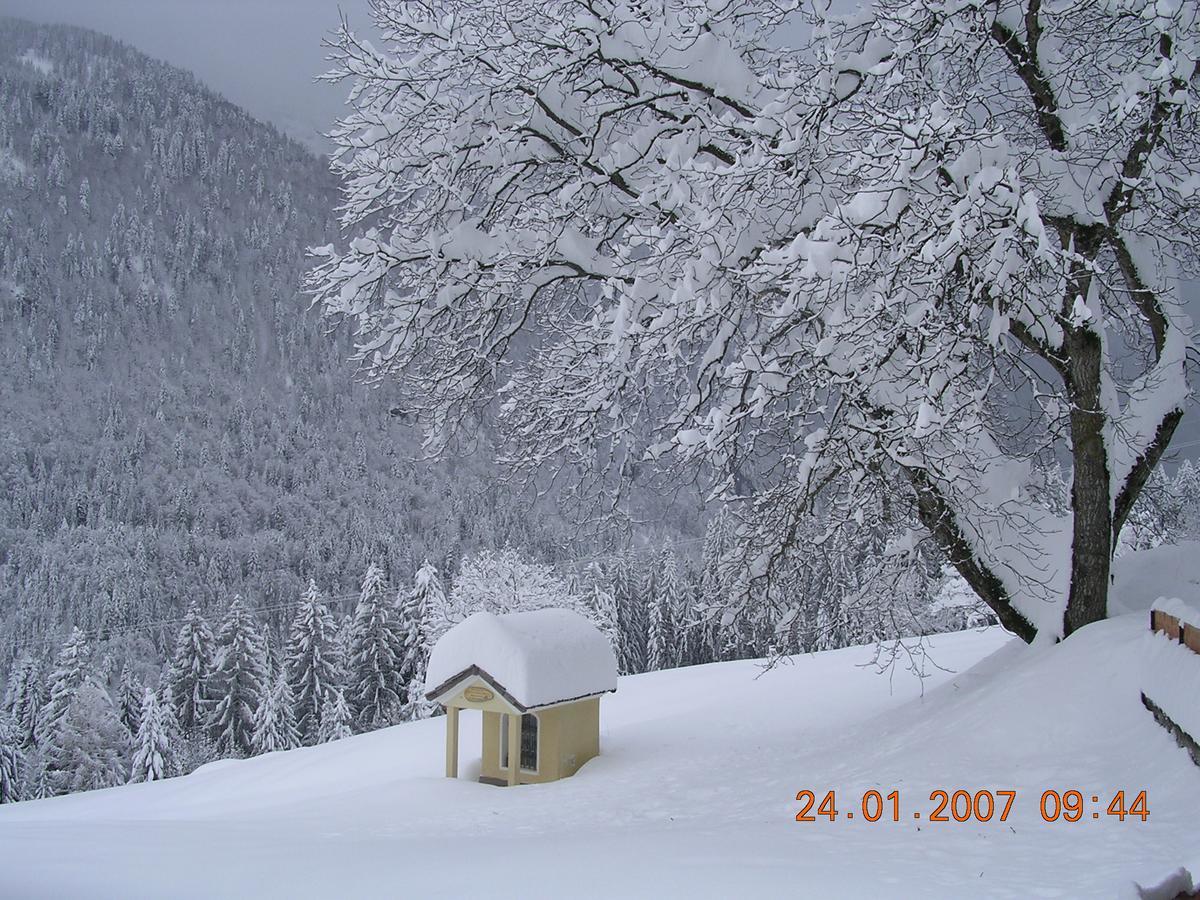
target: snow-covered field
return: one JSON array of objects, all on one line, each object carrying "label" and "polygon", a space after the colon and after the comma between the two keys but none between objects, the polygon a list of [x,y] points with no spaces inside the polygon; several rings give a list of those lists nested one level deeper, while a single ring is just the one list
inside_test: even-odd
[{"label": "snow-covered field", "polygon": [[[936,637],[931,646],[936,668],[923,687],[910,675],[879,676],[869,665],[871,650],[860,647],[808,656],[762,675],[754,662],[728,663],[626,678],[604,704],[603,754],[570,780],[515,789],[488,787],[467,779],[478,769],[478,718],[463,715],[463,780],[443,779],[443,720],[423,721],[314,748],[209,766],[190,777],[0,808],[0,895],[15,897],[759,897],[1082,898],[1119,896],[1135,880],[1154,882],[1182,864],[1200,869],[1200,773],[1138,703],[1139,651],[1147,638],[1144,614],[1133,614],[1089,627],[1056,647],[1029,649],[995,629]],[[929,824],[931,790],[1011,789],[1019,792],[1007,822]],[[1099,819],[1046,823],[1039,815],[1039,797],[1049,788],[1100,796]],[[901,822],[846,820],[869,788],[901,791]],[[838,820],[796,823],[797,790],[838,790]],[[1119,821],[1102,813],[1110,795],[1148,791],[1150,818]]]}]

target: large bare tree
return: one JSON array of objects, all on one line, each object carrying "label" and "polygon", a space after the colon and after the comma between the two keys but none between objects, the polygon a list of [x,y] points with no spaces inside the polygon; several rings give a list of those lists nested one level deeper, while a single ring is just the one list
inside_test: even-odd
[{"label": "large bare tree", "polygon": [[[741,496],[749,578],[766,578],[795,542],[816,498],[852,516],[857,500],[899,479],[929,535],[1013,633],[1052,640],[1105,616],[1111,558],[1121,526],[1175,431],[1189,397],[1190,324],[1180,307],[1179,276],[1194,271],[1200,165],[1197,150],[1197,3],[1141,0],[883,0],[853,18],[801,13],[784,0],[551,0],[534,4],[509,0],[375,1],[382,50],[344,29],[331,44],[336,77],[351,80],[353,111],[337,127],[335,168],[345,181],[344,246],[319,248],[310,283],[328,313],[355,321],[364,365],[373,377],[398,376],[427,421],[433,448],[494,400],[512,459],[526,466],[568,461],[582,476],[652,465],[695,465],[724,496]],[[1041,462],[1070,460],[1069,509],[1042,500]]]}]

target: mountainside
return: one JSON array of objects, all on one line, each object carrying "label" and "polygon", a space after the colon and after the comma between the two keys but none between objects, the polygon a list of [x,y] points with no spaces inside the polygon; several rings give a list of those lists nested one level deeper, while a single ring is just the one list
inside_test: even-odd
[{"label": "mountainside", "polygon": [[[0,860],[11,888],[23,897],[296,897],[406,895],[425,897],[700,897],[1114,898],[1133,883],[1153,884],[1181,865],[1200,865],[1194,820],[1200,789],[1187,754],[1151,718],[1138,700],[1139,666],[1148,638],[1144,612],[1088,627],[1055,648],[1031,649],[994,628],[933,638],[923,682],[906,673],[881,678],[871,664],[874,647],[858,647],[804,656],[764,673],[750,660],[626,677],[602,703],[601,754],[568,780],[508,789],[479,784],[479,716],[462,715],[460,781],[443,779],[443,718],[415,722],[314,747],[208,766],[184,778],[0,807]],[[1011,810],[1002,817],[1003,794],[988,821],[930,820],[934,791],[1016,791]],[[1045,821],[1039,811],[1042,793],[1086,794],[1086,816]],[[796,821],[802,790],[836,791],[836,817]],[[1145,790],[1148,817],[1109,815],[1105,806],[1123,789],[1129,805]],[[864,821],[862,796],[872,789],[882,794],[879,821]],[[899,791],[900,816],[894,817],[890,792]]]},{"label": "mountainside", "polygon": [[188,600],[222,609],[236,592],[265,611],[298,597],[310,575],[331,595],[355,590],[370,559],[378,560],[393,584],[408,583],[426,555],[446,576],[472,548],[509,544],[551,560],[576,553],[551,514],[529,515],[526,505],[497,485],[488,452],[437,467],[418,460],[418,436],[383,388],[373,390],[354,381],[347,328],[332,334],[297,290],[307,247],[330,239],[338,196],[325,162],[203,88],[192,77],[95,33],[5,19],[0,24],[0,400],[0,672],[28,641],[50,650],[70,624],[114,638],[162,644],[177,628],[143,628],[178,618]]}]

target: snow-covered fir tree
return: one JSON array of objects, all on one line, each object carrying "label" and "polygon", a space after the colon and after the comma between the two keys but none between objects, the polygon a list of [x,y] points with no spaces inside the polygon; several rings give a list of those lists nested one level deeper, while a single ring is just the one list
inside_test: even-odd
[{"label": "snow-covered fir tree", "polygon": [[108,694],[95,680],[88,677],[72,691],[65,711],[42,750],[42,760],[50,792],[57,794],[115,786],[125,782],[128,769],[129,738]]},{"label": "snow-covered fir tree", "polygon": [[734,541],[734,526],[727,506],[723,505],[707,525],[703,545],[698,628],[699,636],[696,641],[698,655],[707,660],[714,661],[722,658],[721,652],[720,623],[732,602],[731,597],[732,592],[730,571],[732,549]]},{"label": "snow-covered fir tree", "polygon": [[657,582],[657,598],[662,610],[660,614],[665,634],[663,641],[664,651],[663,667],[670,667],[680,665],[683,659],[684,652],[685,591],[677,555],[673,544],[669,541],[660,554],[660,565]]},{"label": "snow-covered fir tree", "polygon": [[255,712],[254,721],[253,744],[254,752],[259,754],[292,749],[300,745],[300,736],[294,714],[294,700],[286,672],[281,670],[273,674],[269,686]]},{"label": "snow-covered fir tree", "polygon": [[673,663],[673,626],[671,613],[662,594],[661,571],[658,571],[657,560],[652,559],[645,569],[640,595],[640,599],[646,624],[645,631],[645,671],[654,671],[670,667]]},{"label": "snow-covered fir tree", "polygon": [[316,583],[311,579],[293,618],[286,650],[286,670],[294,705],[296,726],[303,741],[310,744],[316,740],[322,708],[329,692],[340,686],[343,676],[337,638],[337,627],[333,617],[321,599]]},{"label": "snow-covered fir tree", "polygon": [[385,596],[385,582],[382,570],[372,562],[364,577],[350,632],[350,655],[347,667],[348,676],[346,697],[356,727],[360,730],[370,730],[394,723],[401,713],[404,686],[400,679],[403,645],[394,605]]},{"label": "snow-covered fir tree", "polygon": [[1196,534],[1197,518],[1197,505],[1200,500],[1200,481],[1195,465],[1189,460],[1183,460],[1173,478],[1161,469],[1156,469],[1147,481],[1134,507],[1130,512],[1126,528],[1122,532],[1119,549],[1122,553],[1155,547],[1165,543],[1182,540]]},{"label": "snow-covered fir tree", "polygon": [[266,647],[263,635],[243,600],[235,595],[216,638],[216,662],[212,682],[212,692],[215,702],[208,728],[218,752],[230,756],[250,756],[254,750],[254,715],[263,698],[266,673]]},{"label": "snow-covered fir tree", "polygon": [[211,708],[212,699],[210,681],[213,675],[215,656],[215,640],[210,627],[200,612],[197,602],[193,601],[189,606],[175,643],[174,651],[166,678],[178,726],[186,732],[206,726]]},{"label": "snow-covered fir tree", "polygon": [[129,780],[133,782],[156,781],[171,776],[175,767],[174,755],[176,726],[172,706],[164,702],[157,692],[147,688],[144,690],[138,730],[133,740],[133,756]]},{"label": "snow-covered fir tree", "polygon": [[337,688],[327,695],[323,704],[318,735],[318,742],[323,743],[348,737],[352,735],[352,716],[343,691]]},{"label": "snow-covered fir tree", "polygon": [[90,647],[82,630],[75,628],[58,654],[48,680],[47,699],[40,712],[37,730],[38,743],[53,743],[69,709],[76,692],[87,679],[90,659]]},{"label": "snow-covered fir tree", "polygon": [[1200,537],[1200,468],[1190,460],[1184,460],[1180,465],[1173,483],[1172,490],[1177,498],[1180,514],[1180,533],[1174,536],[1174,540],[1193,539]]},{"label": "snow-covered fir tree", "polygon": [[22,799],[21,784],[24,776],[23,769],[24,758],[22,748],[23,736],[17,723],[5,712],[0,712],[0,804],[17,802]]},{"label": "snow-covered fir tree", "polygon": [[619,660],[621,656],[621,645],[622,637],[619,624],[616,598],[607,582],[607,578],[599,565],[593,562],[589,564],[586,573],[586,580],[591,583],[591,606],[593,610],[593,619],[612,645],[615,657]]},{"label": "snow-covered fir tree", "polygon": [[355,615],[355,609],[352,609],[345,614],[335,620],[337,628],[335,638],[335,645],[337,654],[342,666],[342,676],[343,680],[342,687],[344,689],[349,678],[349,668],[352,657],[352,638]]},{"label": "snow-covered fir tree", "polygon": [[31,654],[26,653],[19,658],[10,673],[6,689],[3,710],[7,713],[16,729],[22,746],[28,746],[34,742],[40,710],[43,702],[43,687],[40,668],[36,658]]},{"label": "snow-covered fir tree", "polygon": [[44,799],[54,795],[44,761],[39,751],[35,764],[27,764],[26,769],[27,776],[24,781],[24,788],[23,793],[24,799]]},{"label": "snow-covered fir tree", "polygon": [[647,628],[647,610],[642,600],[642,588],[634,556],[627,552],[617,559],[614,566],[613,589],[615,595],[622,638],[620,645],[621,655],[618,661],[622,674],[632,674],[645,671],[645,659]]},{"label": "snow-covered fir tree", "polygon": [[135,674],[127,661],[121,673],[116,704],[120,721],[132,738],[138,734],[146,689],[139,678]]},{"label": "snow-covered fir tree", "polygon": [[424,679],[431,646],[431,623],[434,609],[439,616],[446,607],[447,601],[437,569],[426,559],[414,575],[414,588],[407,593],[402,590],[397,600],[402,638],[401,651],[400,680],[404,687],[405,718],[410,720],[430,717],[438,706],[424,697]]}]

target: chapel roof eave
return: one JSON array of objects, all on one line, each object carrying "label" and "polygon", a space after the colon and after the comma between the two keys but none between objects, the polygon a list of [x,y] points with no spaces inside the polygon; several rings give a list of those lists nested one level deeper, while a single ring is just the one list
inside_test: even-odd
[{"label": "chapel roof eave", "polygon": [[486,681],[509,704],[521,713],[556,705],[581,700],[611,692],[615,694],[616,688],[592,692],[531,705],[522,704],[496,679],[478,665],[472,664],[425,693],[426,699],[438,702],[466,679],[477,676]]}]

